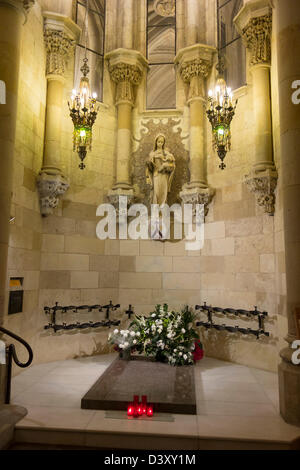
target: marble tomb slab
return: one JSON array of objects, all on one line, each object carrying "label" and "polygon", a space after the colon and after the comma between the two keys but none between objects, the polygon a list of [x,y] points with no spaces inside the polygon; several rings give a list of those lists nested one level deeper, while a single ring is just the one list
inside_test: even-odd
[{"label": "marble tomb slab", "polygon": [[129,361],[123,359],[117,358],[101,376],[84,396],[81,401],[81,408],[85,409],[104,410],[127,410],[127,404],[133,401],[133,395],[147,395],[147,402],[153,404],[154,412],[181,414],[196,414],[196,404],[194,370],[194,366],[187,366],[175,367],[146,358],[133,355]]}]

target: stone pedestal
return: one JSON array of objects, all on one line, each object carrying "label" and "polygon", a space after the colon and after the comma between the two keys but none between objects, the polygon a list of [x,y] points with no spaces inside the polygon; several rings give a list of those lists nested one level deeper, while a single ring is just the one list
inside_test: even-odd
[{"label": "stone pedestal", "polygon": [[206,95],[205,82],[212,66],[212,59],[216,49],[212,47],[200,44],[197,44],[181,50],[175,58],[175,63],[179,68],[179,72],[186,87],[187,103],[190,109],[190,182],[184,186],[180,195],[183,203],[197,204],[205,204],[205,212],[208,213],[208,206],[212,199],[214,194],[214,190],[208,186],[206,177],[205,132],[205,123]]}]

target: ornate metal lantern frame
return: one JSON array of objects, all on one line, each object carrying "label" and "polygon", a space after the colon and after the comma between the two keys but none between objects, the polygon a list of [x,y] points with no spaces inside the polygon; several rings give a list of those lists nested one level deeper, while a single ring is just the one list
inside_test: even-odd
[{"label": "ornate metal lantern frame", "polygon": [[73,90],[71,100],[68,104],[71,118],[74,126],[73,137],[73,150],[77,152],[81,162],[78,167],[83,170],[86,166],[83,162],[87,156],[87,152],[92,149],[92,128],[96,120],[99,109],[97,105],[97,94],[91,92],[88,75],[90,70],[88,65],[87,52],[88,24],[89,0],[87,0],[85,23],[86,27],[85,48],[85,56],[83,60],[83,65],[80,70],[82,74],[79,91]]},{"label": "ornate metal lantern frame", "polygon": [[219,72],[214,94],[210,89],[208,99],[208,104],[206,113],[212,127],[213,139],[213,146],[217,153],[221,161],[219,168],[224,170],[226,167],[224,160],[231,147],[231,130],[230,126],[235,113],[238,100],[233,103],[233,96],[230,88],[228,87],[224,78],[224,67],[222,63],[220,58],[217,68]]}]

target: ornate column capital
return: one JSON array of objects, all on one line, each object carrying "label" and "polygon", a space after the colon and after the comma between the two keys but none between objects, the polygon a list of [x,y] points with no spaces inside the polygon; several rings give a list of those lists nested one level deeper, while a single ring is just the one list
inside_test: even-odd
[{"label": "ornate column capital", "polygon": [[110,66],[109,70],[111,78],[115,83],[124,82],[126,81],[130,83],[135,86],[140,84],[142,77],[142,73],[138,66],[123,62]]},{"label": "ornate column capital", "polygon": [[56,76],[63,78],[65,70],[66,63],[68,56],[72,53],[80,34],[80,28],[69,18],[65,16],[48,12],[44,12],[44,39],[47,56],[46,67],[46,74],[47,78],[51,78],[51,76]]},{"label": "ornate column capital", "polygon": [[47,56],[46,67],[46,75],[49,76],[56,75],[60,76],[64,76],[66,60],[70,52],[74,46],[74,41],[67,36],[64,32],[52,29],[44,29],[44,37]]},{"label": "ornate column capital", "polygon": [[116,84],[116,104],[128,103],[134,107],[135,97],[135,89],[141,82],[144,74],[144,70],[148,67],[148,62],[138,51],[123,49],[121,48],[106,54],[105,58],[108,62],[108,68],[112,82]]},{"label": "ornate column capital", "polygon": [[112,81],[117,84],[116,91],[116,104],[127,102],[133,106],[135,101],[134,87],[140,85],[142,78],[142,73],[138,66],[126,63],[119,63],[109,67],[110,76]]},{"label": "ornate column capital", "polygon": [[278,175],[277,170],[267,169],[261,172],[253,170],[250,174],[246,175],[245,179],[245,183],[250,192],[254,193],[257,201],[258,205],[264,208],[265,213],[273,216],[275,212],[275,204],[276,200],[275,191],[277,185]]},{"label": "ornate column capital", "polygon": [[175,59],[175,63],[178,67],[180,75],[184,83],[188,85],[188,91],[187,96],[189,100],[197,98],[204,99],[204,82],[211,70],[213,56],[216,51],[213,47],[201,44],[197,44],[180,50]]},{"label": "ornate column capital", "polygon": [[206,79],[209,74],[211,67],[211,63],[207,60],[199,58],[196,58],[189,61],[182,62],[180,65],[179,70],[182,80],[186,83],[190,83],[193,77],[198,76],[202,77],[202,78]]},{"label": "ornate column capital", "polygon": [[250,66],[261,65],[269,66],[271,62],[271,43],[272,21],[272,12],[270,0],[250,0],[240,11],[234,19],[234,22],[238,31],[241,35],[246,46],[251,52]]},{"label": "ornate column capital", "polygon": [[243,30],[242,35],[247,48],[251,50],[252,57],[251,58],[250,65],[254,65],[263,64],[270,65],[271,59],[271,40],[272,22],[272,18],[271,14],[259,17],[252,18],[248,24]]}]

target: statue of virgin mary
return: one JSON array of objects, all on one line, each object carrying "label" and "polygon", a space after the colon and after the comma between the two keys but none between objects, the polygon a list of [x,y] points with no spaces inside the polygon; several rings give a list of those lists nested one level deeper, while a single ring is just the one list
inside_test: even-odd
[{"label": "statue of virgin mary", "polygon": [[150,154],[146,166],[146,174],[147,182],[151,187],[152,191],[151,196],[151,204],[158,204],[160,207],[167,203],[167,197],[170,190],[176,166],[174,157],[165,147],[165,137],[162,133],[156,137],[153,151]]}]

